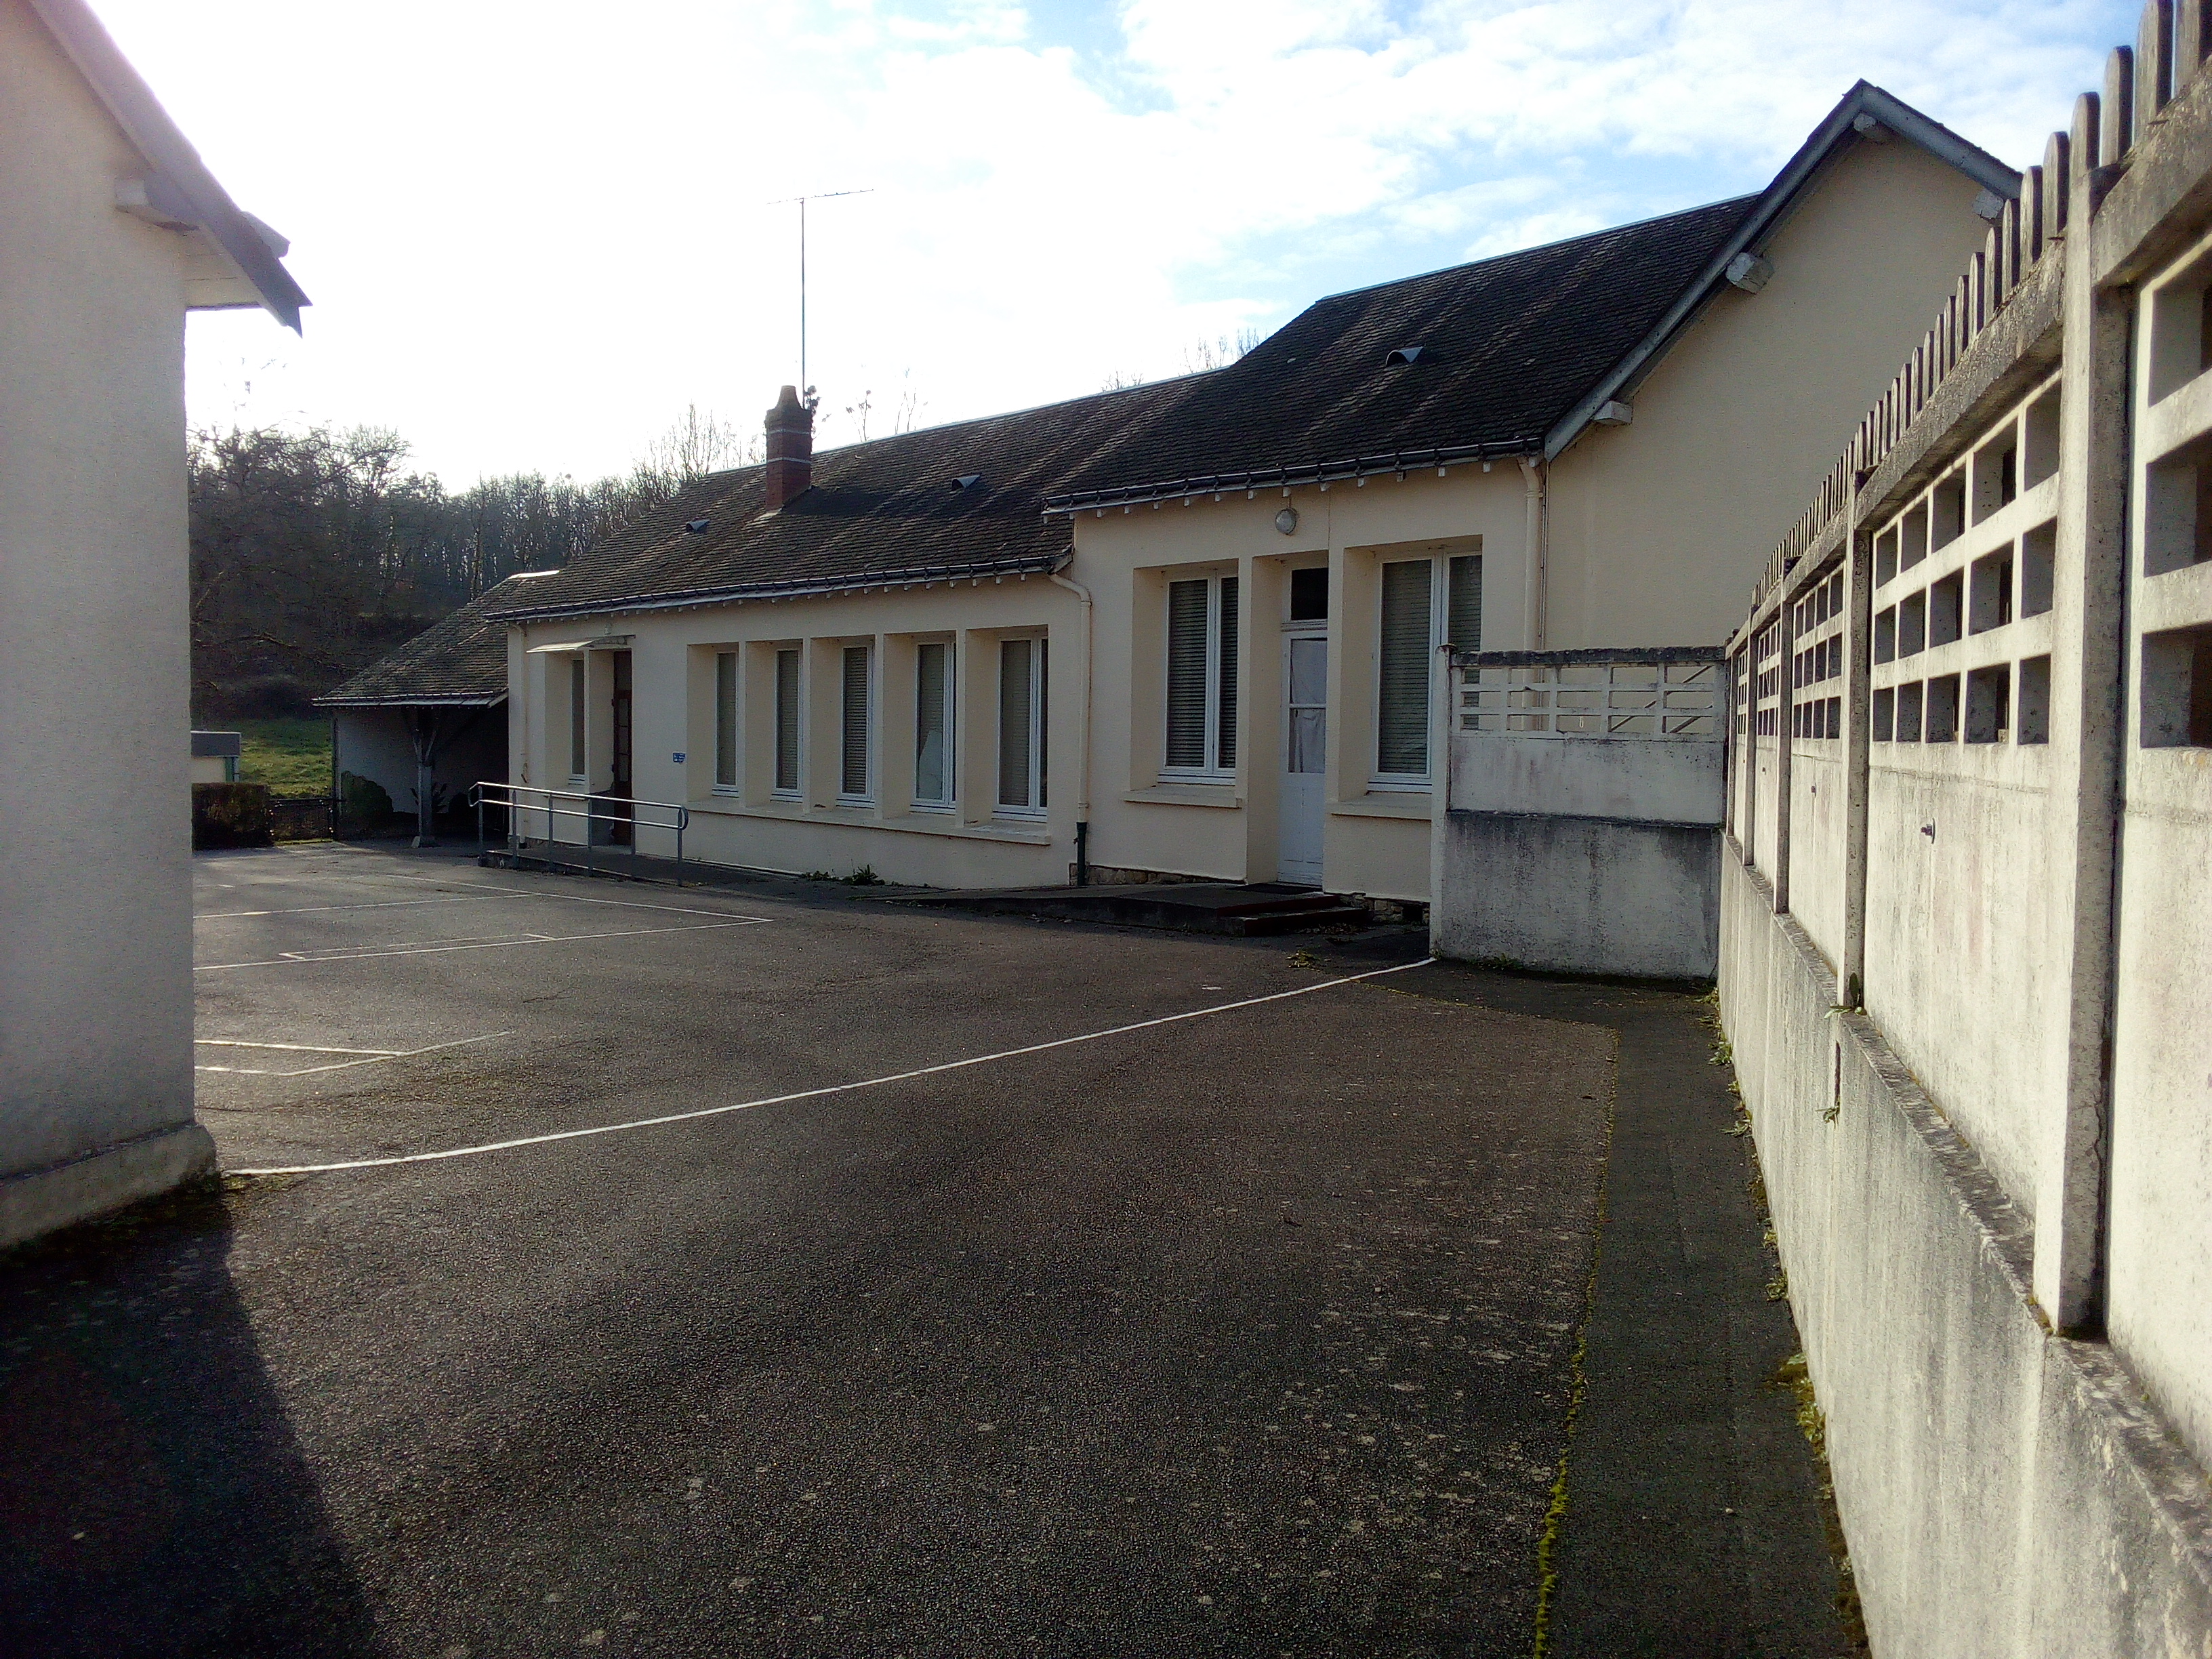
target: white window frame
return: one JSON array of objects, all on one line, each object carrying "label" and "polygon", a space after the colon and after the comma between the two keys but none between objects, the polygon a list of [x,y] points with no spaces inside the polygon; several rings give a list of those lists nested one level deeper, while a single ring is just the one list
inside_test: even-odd
[{"label": "white window frame", "polygon": [[1439,570],[1440,556],[1377,559],[1374,622],[1376,644],[1372,728],[1375,742],[1375,765],[1367,781],[1370,793],[1424,793],[1432,788],[1432,768],[1427,763],[1419,773],[1395,773],[1381,770],[1381,746],[1384,703],[1382,632],[1385,572],[1391,565],[1424,563],[1429,568],[1429,617],[1427,663],[1425,678],[1425,763],[1433,752],[1436,725],[1434,705],[1437,651],[1443,642],[1448,580]]},{"label": "white window frame", "polygon": [[[807,767],[807,666],[803,646],[773,645],[772,682],[769,738],[771,745],[770,798],[777,801],[804,802]],[[781,662],[787,653],[797,661],[792,691],[795,783],[785,787],[780,781],[783,750],[782,740],[785,696]]]},{"label": "white window frame", "polygon": [[[1001,635],[999,642],[999,683],[995,704],[999,712],[993,760],[994,817],[1021,822],[1044,822],[1048,816],[1047,748],[1048,718],[1048,633]],[[1025,640],[1033,645],[1029,665],[1029,757],[1027,793],[1032,804],[1012,804],[998,798],[1003,775],[1006,646]]]},{"label": "white window frame", "polygon": [[[874,744],[878,702],[877,679],[878,653],[872,641],[862,641],[841,644],[838,655],[839,732],[837,805],[842,807],[872,807],[875,803],[877,769]],[[861,789],[854,791],[847,763],[852,746],[851,676],[854,653],[861,653],[860,732]]]},{"label": "white window frame", "polygon": [[[957,643],[952,636],[915,641],[915,711],[914,788],[909,805],[913,811],[948,814],[957,811],[958,793],[957,704]],[[944,794],[942,799],[924,798],[919,792],[921,776],[920,757],[923,705],[920,671],[924,650],[942,649],[945,666],[941,690],[941,714],[944,749]]]},{"label": "white window frame", "polygon": [[[1163,693],[1162,763],[1157,775],[1162,781],[1232,784],[1237,777],[1237,735],[1235,730],[1242,696],[1241,664],[1235,640],[1223,640],[1224,582],[1238,583],[1238,573],[1230,570],[1202,574],[1169,574],[1163,595]],[[1203,581],[1205,588],[1202,752],[1207,759],[1199,766],[1176,765],[1166,760],[1172,738],[1173,614],[1174,590],[1178,585]],[[1224,667],[1236,683],[1224,731]],[[1244,596],[1241,584],[1236,587],[1240,629]],[[1222,757],[1224,737],[1231,753],[1225,764]]]},{"label": "white window frame", "polygon": [[744,774],[744,735],[740,718],[742,695],[741,656],[735,646],[714,652],[714,778],[712,793],[732,797],[741,794]]}]

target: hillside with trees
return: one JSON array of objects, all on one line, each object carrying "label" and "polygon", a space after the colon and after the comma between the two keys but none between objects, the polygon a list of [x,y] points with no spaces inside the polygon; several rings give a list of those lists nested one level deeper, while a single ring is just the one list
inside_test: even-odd
[{"label": "hillside with trees", "polygon": [[587,483],[527,472],[484,479],[453,493],[434,475],[410,467],[408,444],[389,429],[241,428],[195,433],[190,459],[193,719],[200,724],[310,712],[312,699],[510,574],[558,566],[700,475],[757,459],[757,440],[742,443],[732,428],[694,409],[652,444],[629,472]]}]

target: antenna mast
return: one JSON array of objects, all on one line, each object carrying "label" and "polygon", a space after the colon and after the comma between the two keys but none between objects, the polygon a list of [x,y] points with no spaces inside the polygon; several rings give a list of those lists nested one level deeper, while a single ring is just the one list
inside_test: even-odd
[{"label": "antenna mast", "polygon": [[807,343],[806,280],[806,209],[810,200],[831,199],[874,192],[872,188],[830,192],[819,192],[772,202],[769,205],[786,204],[795,201],[799,207],[799,388],[802,399],[811,392],[806,376]]}]

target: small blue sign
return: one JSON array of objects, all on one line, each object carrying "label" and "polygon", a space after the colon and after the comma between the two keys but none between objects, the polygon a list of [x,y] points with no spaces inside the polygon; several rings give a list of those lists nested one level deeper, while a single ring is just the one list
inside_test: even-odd
[{"label": "small blue sign", "polygon": [[676,751],[672,753],[672,760],[674,763],[680,764],[684,763],[686,759],[685,752],[681,751]]}]

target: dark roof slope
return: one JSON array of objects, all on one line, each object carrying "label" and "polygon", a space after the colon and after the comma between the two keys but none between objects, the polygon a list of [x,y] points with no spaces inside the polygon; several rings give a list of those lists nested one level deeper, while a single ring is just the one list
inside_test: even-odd
[{"label": "dark roof slope", "polygon": [[[1747,197],[1321,300],[1235,364],[1185,383],[1175,404],[1070,477],[1086,488],[1059,502],[1165,479],[1204,483],[1212,477],[1322,468],[1364,458],[1523,453],[1540,448],[1550,427],[1651,328],[1745,218],[1759,198]],[[1397,348],[1419,348],[1416,362],[1387,368],[1385,360]]]},{"label": "dark roof slope", "polygon": [[513,574],[316,701],[319,706],[338,708],[439,703],[494,705],[507,696],[507,624],[491,620],[489,612],[516,604],[524,591],[553,573],[538,572]]},{"label": "dark roof slope", "polygon": [[765,512],[764,469],[755,465],[705,477],[624,527],[606,543],[502,604],[506,614],[535,618],[611,608],[663,606],[1051,568],[1068,551],[1068,530],[1042,518],[1044,489],[1082,465],[1112,437],[1180,392],[1181,381],[1107,392],[1031,410],[918,431],[817,453],[811,488],[777,513]]}]

